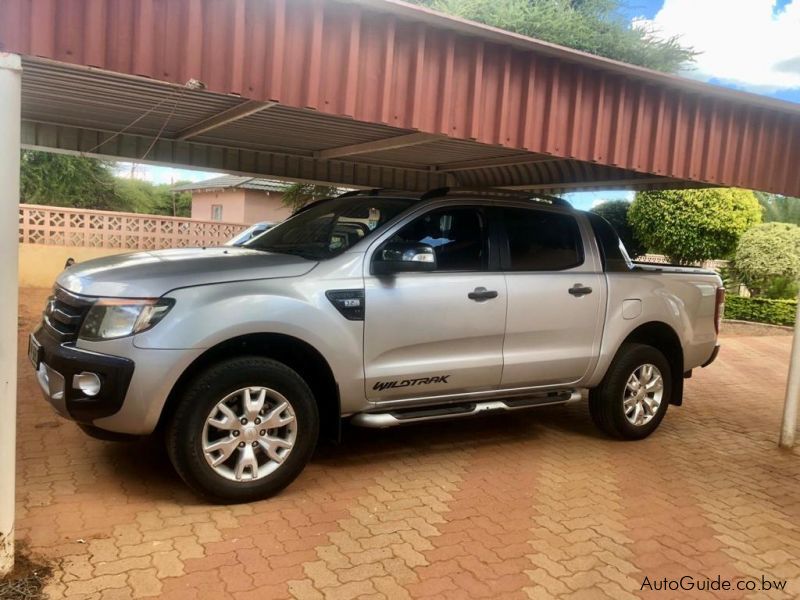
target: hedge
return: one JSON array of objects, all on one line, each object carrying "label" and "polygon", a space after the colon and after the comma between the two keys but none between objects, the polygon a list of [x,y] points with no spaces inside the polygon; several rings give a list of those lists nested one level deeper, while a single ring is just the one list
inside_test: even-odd
[{"label": "hedge", "polygon": [[794,325],[797,305],[797,300],[786,300],[762,298],[750,298],[738,296],[728,295],[725,300],[724,318],[729,319],[750,321],[780,325]]}]

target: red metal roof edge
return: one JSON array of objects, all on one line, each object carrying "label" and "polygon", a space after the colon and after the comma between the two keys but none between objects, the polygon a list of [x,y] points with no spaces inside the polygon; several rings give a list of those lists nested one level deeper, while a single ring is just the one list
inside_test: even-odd
[{"label": "red metal roof edge", "polygon": [[787,112],[800,114],[800,104],[740,90],[725,87],[678,75],[666,73],[608,58],[494,27],[399,0],[333,0],[343,4],[356,4],[383,13],[390,14],[442,28],[531,51],[567,61],[615,73],[649,80],[655,83],[699,93]]}]

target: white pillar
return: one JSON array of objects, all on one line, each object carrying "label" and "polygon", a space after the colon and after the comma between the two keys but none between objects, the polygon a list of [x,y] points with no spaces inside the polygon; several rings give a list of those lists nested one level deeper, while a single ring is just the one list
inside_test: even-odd
[{"label": "white pillar", "polygon": [[10,572],[14,564],[15,457],[16,441],[18,291],[18,232],[21,107],[21,58],[17,55],[0,52],[0,577]]},{"label": "white pillar", "polygon": [[798,296],[798,303],[796,315],[786,392],[782,424],[779,442],[780,447],[787,448],[792,448],[794,444],[797,425],[798,405],[800,401],[800,296]]}]

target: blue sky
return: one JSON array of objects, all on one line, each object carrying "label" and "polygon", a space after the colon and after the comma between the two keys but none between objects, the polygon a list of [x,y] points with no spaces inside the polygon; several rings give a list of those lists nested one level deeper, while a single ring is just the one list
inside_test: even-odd
[{"label": "blue sky", "polygon": [[[715,84],[793,102],[800,103],[800,0],[623,0],[622,16],[635,26],[648,28],[666,37],[678,36],[683,43],[693,47],[700,53],[693,68],[681,75]],[[182,180],[200,181],[218,174],[137,164],[136,176],[162,184]],[[579,208],[590,208],[593,204],[606,199],[632,199],[632,192],[605,191],[568,194],[568,199]],[[130,165],[121,167],[122,174],[130,171]]]}]

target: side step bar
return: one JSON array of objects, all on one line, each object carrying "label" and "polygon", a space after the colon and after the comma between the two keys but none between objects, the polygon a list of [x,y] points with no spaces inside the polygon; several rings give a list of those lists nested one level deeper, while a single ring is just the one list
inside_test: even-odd
[{"label": "side step bar", "polygon": [[384,412],[370,412],[358,413],[351,418],[351,423],[358,426],[373,428],[384,428],[413,423],[444,420],[474,416],[487,411],[510,411],[543,406],[555,405],[580,400],[582,396],[579,390],[555,392],[523,398],[511,398],[503,400],[492,400],[407,409]]}]

